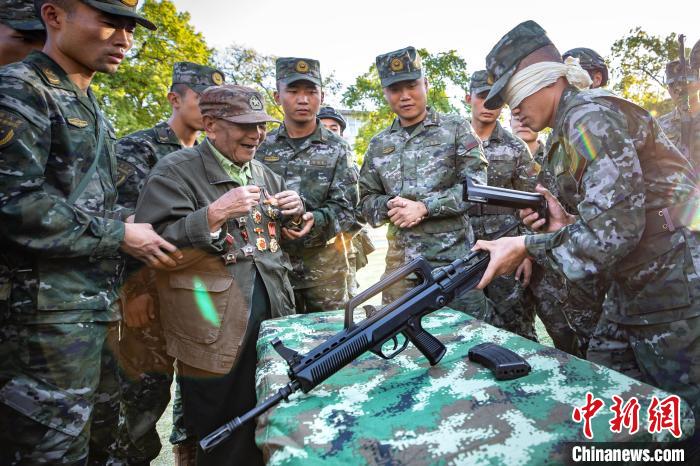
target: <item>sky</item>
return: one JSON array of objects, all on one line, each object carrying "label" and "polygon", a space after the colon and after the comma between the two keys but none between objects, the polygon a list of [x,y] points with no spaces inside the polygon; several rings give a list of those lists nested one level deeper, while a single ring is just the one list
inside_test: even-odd
[{"label": "sky", "polygon": [[[358,0],[346,2],[335,1],[211,0],[173,0],[178,9],[191,13],[191,22],[197,31],[202,32],[210,46],[221,48],[234,43],[253,48],[264,54],[314,58],[320,61],[322,74],[333,70],[337,79],[347,86],[370,67],[376,55],[411,45],[428,49],[431,53],[455,49],[466,59],[469,72],[484,68],[484,58],[494,44],[509,30],[522,21],[533,19],[543,27],[560,51],[583,46],[592,48],[604,56],[609,55],[611,44],[637,25],[649,33],[665,36],[672,32],[685,33],[687,46],[692,46],[700,37],[700,1],[639,1],[589,0],[574,2],[546,0],[517,1],[505,0],[489,2],[430,0],[397,2]],[[486,6],[494,6],[494,13],[486,12]]]}]

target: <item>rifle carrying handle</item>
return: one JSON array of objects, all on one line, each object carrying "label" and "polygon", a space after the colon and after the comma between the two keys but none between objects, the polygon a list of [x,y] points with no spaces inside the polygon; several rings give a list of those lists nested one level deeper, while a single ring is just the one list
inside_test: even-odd
[{"label": "rifle carrying handle", "polygon": [[446,353],[446,348],[439,340],[422,328],[419,319],[413,319],[409,322],[405,332],[406,336],[428,360],[431,366],[436,365]]}]

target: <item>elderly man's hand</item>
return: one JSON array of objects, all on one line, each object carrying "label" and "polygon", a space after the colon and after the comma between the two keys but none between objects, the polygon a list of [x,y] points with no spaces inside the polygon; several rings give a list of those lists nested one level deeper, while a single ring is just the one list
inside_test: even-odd
[{"label": "elderly man's hand", "polygon": [[152,267],[160,269],[167,269],[177,266],[176,260],[182,259],[182,253],[172,244],[162,238],[155,232],[150,224],[144,223],[125,223],[125,234],[121,244],[121,249],[126,253],[144,262]]},{"label": "elderly man's hand", "polygon": [[545,223],[545,219],[539,217],[538,213],[531,209],[523,209],[519,211],[519,215],[525,225],[532,230],[539,232],[553,232],[575,222],[575,216],[568,214],[558,200],[549,190],[538,184],[536,187],[536,191],[544,195],[548,206],[549,221],[545,230],[543,227]]},{"label": "elderly man's hand", "polygon": [[414,201],[400,197],[394,197],[387,202],[389,220],[396,226],[400,228],[411,228],[419,224],[428,214],[427,208],[422,202]]},{"label": "elderly man's hand", "polygon": [[478,289],[483,289],[497,276],[512,273],[529,256],[525,244],[525,236],[519,236],[517,237],[503,237],[493,241],[478,240],[472,250],[474,251],[481,250],[489,252],[490,256],[489,264],[481,280],[477,286]]},{"label": "elderly man's hand", "polygon": [[289,216],[299,216],[303,215],[305,211],[303,201],[297,192],[289,190],[283,191],[274,195],[274,197],[277,201],[282,215]]},{"label": "elderly man's hand", "polygon": [[295,230],[287,228],[282,228],[282,233],[284,238],[288,239],[293,240],[301,238],[305,236],[309,233],[312,228],[314,224],[314,218],[312,212],[306,212],[302,217],[303,224],[300,230]]},{"label": "elderly man's hand", "polygon": [[260,187],[253,185],[247,185],[231,189],[209,205],[207,215],[210,231],[213,232],[219,230],[228,218],[248,215],[252,208],[258,205],[260,200]]}]

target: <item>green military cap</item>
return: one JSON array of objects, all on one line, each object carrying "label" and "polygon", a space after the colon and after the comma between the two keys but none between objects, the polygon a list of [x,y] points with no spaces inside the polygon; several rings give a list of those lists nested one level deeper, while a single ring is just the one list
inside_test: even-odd
[{"label": "green military cap", "polygon": [[239,85],[225,84],[224,85],[208,87],[200,96],[199,106],[202,116],[207,115],[240,124],[251,124],[267,122],[279,122],[265,112],[263,102],[263,95],[251,88]]},{"label": "green military cap", "polygon": [[501,107],[504,103],[501,93],[514,73],[519,62],[533,52],[543,47],[553,44],[542,27],[531,19],[518,25],[502,37],[489,53],[486,58],[486,67],[489,74],[488,81],[492,87],[484,103],[486,108],[493,109]]},{"label": "green military cap", "polygon": [[285,84],[289,84],[301,80],[307,80],[319,86],[322,85],[321,79],[320,66],[319,62],[313,59],[292,57],[281,57],[276,60],[276,80]]},{"label": "green military cap", "polygon": [[0,0],[0,22],[8,26],[13,29],[20,31],[41,31],[45,29],[42,23],[36,14],[33,0]]},{"label": "green military cap", "polygon": [[405,48],[384,54],[376,57],[376,66],[381,82],[382,87],[387,87],[397,82],[404,81],[412,81],[424,77],[421,58],[414,47],[410,46]]},{"label": "green military cap", "polygon": [[470,81],[470,85],[469,89],[471,94],[479,94],[490,90],[492,86],[488,82],[488,72],[485,70],[478,70],[471,75]]},{"label": "green military cap", "polygon": [[[665,81],[668,86],[678,83],[682,80],[683,76],[682,68],[679,60],[675,60],[667,63],[665,70]],[[688,82],[693,82],[698,80],[698,71],[690,69],[686,63],[685,75]]]},{"label": "green military cap", "polygon": [[105,13],[133,18],[137,23],[150,30],[156,30],[157,28],[154,24],[147,19],[136,12],[138,0],[80,0],[83,2]]},{"label": "green military cap", "polygon": [[604,86],[608,83],[608,68],[602,56],[592,49],[580,47],[572,49],[562,54],[562,60],[571,57],[578,58],[581,67],[588,72],[596,70],[601,71],[603,78],[601,85]]},{"label": "green military cap", "polygon": [[215,68],[190,62],[176,62],[173,67],[172,84],[182,84],[186,85],[196,92],[200,93],[210,86],[216,86],[224,84],[225,80],[224,74],[219,70]]},{"label": "green military cap", "polygon": [[336,121],[341,127],[341,132],[345,130],[347,126],[347,123],[344,117],[336,110],[332,107],[328,106],[325,106],[320,108],[318,115],[317,115],[319,119],[332,119]]}]

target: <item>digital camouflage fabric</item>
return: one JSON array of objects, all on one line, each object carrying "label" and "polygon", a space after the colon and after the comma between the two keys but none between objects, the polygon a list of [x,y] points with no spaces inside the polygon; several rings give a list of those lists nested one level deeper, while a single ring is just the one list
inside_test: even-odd
[{"label": "digital camouflage fabric", "polygon": [[215,68],[190,62],[176,62],[173,66],[172,85],[181,84],[186,85],[199,94],[209,87],[222,85],[225,81],[225,77],[223,72]]},{"label": "digital camouflage fabric", "polygon": [[16,30],[23,31],[41,31],[45,29],[35,12],[34,3],[32,0],[0,0],[0,22]]},{"label": "digital camouflage fabric", "polygon": [[404,81],[412,81],[424,77],[421,58],[414,47],[410,46],[408,47],[384,54],[376,57],[376,66],[380,79],[382,87],[387,87],[397,82]]},{"label": "digital camouflage fabric", "polygon": [[[524,142],[504,129],[498,121],[488,139],[482,141],[484,154],[488,162],[488,185],[530,192],[534,191],[539,168]],[[526,296],[527,291],[516,278],[512,275],[496,277],[484,291],[493,307],[488,323],[536,341],[537,337],[534,324],[535,310],[531,299]],[[475,204],[469,210],[469,216],[476,239],[488,239],[507,225],[519,223],[519,218],[515,209]],[[518,228],[509,235],[516,236],[525,232],[525,228]],[[478,75],[476,81],[472,75],[472,85],[483,87]]]},{"label": "digital camouflage fabric", "polygon": [[600,86],[604,86],[607,84],[609,76],[609,70],[602,56],[595,51],[589,48],[580,47],[569,50],[562,54],[562,60],[571,57],[578,58],[580,66],[585,70],[590,73],[594,71],[601,71],[603,77]]},{"label": "digital camouflage fabric", "polygon": [[[391,126],[372,137],[360,173],[360,198],[359,209],[363,218],[374,228],[389,223],[387,236],[389,245],[386,260],[386,274],[420,256],[424,257],[434,266],[442,266],[468,254],[474,238],[467,211],[470,205],[462,200],[463,184],[468,177],[477,184],[487,184],[486,172],[487,162],[483,154],[480,141],[468,121],[457,115],[441,114],[429,108],[426,118],[409,135],[396,117]],[[387,202],[397,196],[423,202],[428,210],[428,217],[412,228],[400,229],[389,222]],[[487,316],[482,292],[474,291],[460,298],[460,302],[450,305],[483,318]],[[397,298],[415,284],[412,280],[405,280],[383,292],[383,301],[387,303]]]},{"label": "digital camouflage fabric", "polygon": [[317,120],[316,130],[298,145],[289,137],[284,124],[270,133],[257,150],[255,158],[284,179],[288,189],[298,192],[304,201],[307,212],[313,212],[314,225],[307,237],[292,241],[285,241],[285,249],[289,254],[293,269],[290,275],[297,301],[297,312],[317,311],[341,308],[347,299],[347,288],[346,279],[349,268],[343,241],[333,241],[339,233],[353,231],[356,227],[355,208],[358,198],[357,177],[352,150],[345,140],[328,130]]},{"label": "digital camouflage fabric", "polygon": [[[307,394],[297,393],[258,419],[256,441],[269,465],[280,466],[319,464],[385,465],[390,464],[485,464],[535,466],[566,463],[565,442],[584,441],[583,424],[572,421],[573,408],[585,405],[587,391],[604,401],[605,405],[592,420],[593,441],[629,441],[674,440],[667,431],[652,435],[646,431],[646,411],[654,396],[664,400],[669,394],[616,372],[535,343],[452,310],[444,309],[422,319],[424,328],[446,345],[446,356],[434,367],[411,345],[393,360],[383,360],[370,353],[363,355]],[[271,340],[277,338],[294,350],[304,353],[342,329],[344,317],[340,311],[307,316],[292,316],[263,322],[258,342],[257,394],[259,403],[287,383],[287,363],[272,349]],[[497,381],[490,370],[468,360],[467,353],[472,346],[485,342],[493,342],[510,349],[525,358],[532,367],[531,373],[523,378],[507,381]],[[610,431],[612,395],[620,396],[625,402],[635,395],[640,405],[640,430],[631,436],[625,428],[619,435]],[[693,431],[693,414],[683,401],[680,408],[680,423],[685,437]]]},{"label": "digital camouflage fabric", "polygon": [[276,60],[276,80],[281,83],[288,84],[301,80],[309,81],[319,86],[323,85],[320,70],[320,63],[316,60],[307,58],[289,57],[281,57]]}]

